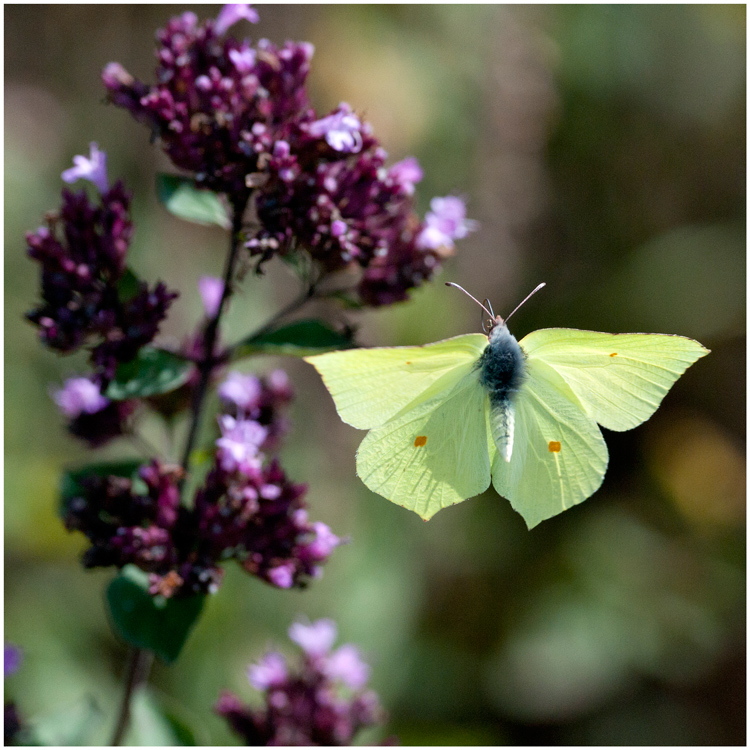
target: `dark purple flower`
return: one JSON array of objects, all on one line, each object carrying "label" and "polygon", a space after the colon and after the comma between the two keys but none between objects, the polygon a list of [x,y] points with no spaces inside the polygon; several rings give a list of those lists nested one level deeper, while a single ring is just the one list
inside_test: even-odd
[{"label": "dark purple flower", "polygon": [[362,660],[356,647],[348,643],[329,654],[336,635],[336,624],[329,620],[321,620],[308,625],[297,623],[290,628],[290,638],[303,646],[305,653],[299,668],[292,669],[278,652],[268,652],[259,663],[249,666],[248,678],[252,686],[264,693],[264,706],[260,708],[245,706],[234,694],[223,692],[214,708],[224,718],[247,745],[283,745],[294,746],[317,745],[350,745],[361,728],[384,722],[385,715],[374,692],[364,690],[369,674],[369,668]]},{"label": "dark purple flower", "polygon": [[64,171],[61,176],[63,180],[68,183],[73,183],[80,179],[86,179],[93,183],[102,195],[109,190],[109,184],[107,170],[106,153],[99,150],[97,143],[90,143],[90,156],[88,157],[78,155],[73,158],[74,166]]},{"label": "dark purple flower", "polygon": [[239,19],[258,20],[255,11],[245,4],[225,5],[216,21],[199,24],[192,13],[173,18],[158,34],[156,84],[148,85],[137,80],[115,62],[105,67],[102,78],[111,102],[127,109],[137,119],[152,129],[176,166],[192,172],[199,184],[240,199],[249,193],[248,180],[262,169],[272,150],[274,143],[313,119],[304,85],[312,53],[312,45],[287,42],[281,49],[262,39],[255,49],[232,38],[220,39],[228,28]]},{"label": "dark purple flower", "polygon": [[60,213],[48,216],[47,225],[27,234],[28,255],[41,264],[41,306],[27,314],[28,319],[39,327],[41,340],[48,346],[62,353],[70,353],[87,344],[92,345],[91,358],[99,377],[106,381],[113,376],[118,363],[132,359],[141,347],[154,338],[170,304],[177,295],[160,283],[151,289],[141,281],[123,298],[119,283],[126,271],[125,258],[133,232],[129,212],[131,196],[119,181],[100,197],[100,204],[91,203],[85,192],[75,194],[64,189]]}]

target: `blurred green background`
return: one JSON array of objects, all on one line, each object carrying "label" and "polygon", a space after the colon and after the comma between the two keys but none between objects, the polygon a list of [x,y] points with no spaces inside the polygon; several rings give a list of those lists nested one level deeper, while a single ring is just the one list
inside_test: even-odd
[{"label": "blurred green background", "polygon": [[[603,486],[590,500],[531,531],[494,491],[443,511],[429,523],[369,492],[354,476],[354,454],[362,434],[341,423],[316,373],[302,362],[252,360],[246,367],[262,373],[281,363],[295,383],[294,428],[281,456],[293,480],[309,482],[311,515],[354,541],[334,554],[322,579],[304,592],[278,592],[231,567],[176,664],[155,666],[150,683],[159,704],[199,726],[198,741],[208,745],[235,742],[211,708],[222,687],[251,699],[244,668],[271,643],[287,648],[286,628],[296,616],[336,618],[342,641],[357,642],[373,666],[371,682],[391,715],[388,729],[361,737],[372,742],[394,732],[405,745],[745,744],[745,6],[313,6],[260,6],[261,24],[235,27],[234,34],[313,41],[316,51],[308,86],[320,113],[346,100],[370,120],[393,161],[415,154],[426,172],[418,191],[421,212],[432,195],[461,194],[482,229],[463,242],[438,279],[402,306],[350,315],[363,345],[417,344],[478,330],[480,313],[469,300],[441,284],[453,279],[506,314],[540,280],[548,286],[513,318],[517,337],[542,326],[675,333],[697,338],[713,352],[683,375],[652,420],[632,432],[606,434],[612,459]],[[153,34],[171,15],[190,7],[204,19],[219,6],[37,6],[5,7],[5,638],[25,649],[24,667],[5,686],[25,716],[41,718],[77,710],[93,695],[101,709],[101,742],[111,732],[127,651],[109,632],[102,597],[111,572],[81,569],[82,537],[66,533],[56,515],[56,489],[61,469],[91,458],[66,432],[47,390],[84,366],[82,357],[59,358],[42,348],[22,315],[38,300],[38,267],[25,257],[23,235],[59,204],[60,172],[94,140],[109,154],[110,173],[135,190],[132,265],[146,280],[162,279],[183,292],[163,330],[163,340],[177,341],[197,325],[201,312],[196,280],[223,267],[223,232],[180,223],[157,205],[153,175],[170,164],[127,113],[104,105],[99,70],[114,59],[145,80],[153,81]],[[247,278],[228,315],[228,341],[256,325],[297,294],[296,282],[284,269],[271,264],[266,279]],[[98,458],[136,454],[128,444],[107,447]],[[164,440],[159,424],[145,421],[143,430],[153,442]],[[310,309],[338,322],[343,312]]]}]

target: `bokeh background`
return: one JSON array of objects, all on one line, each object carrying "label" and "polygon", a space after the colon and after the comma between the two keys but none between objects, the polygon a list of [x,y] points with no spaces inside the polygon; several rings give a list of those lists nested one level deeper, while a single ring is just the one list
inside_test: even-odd
[{"label": "bokeh background", "polygon": [[[506,314],[540,280],[548,286],[513,318],[516,336],[544,326],[675,333],[697,338],[713,352],[683,375],[652,420],[630,433],[605,433],[612,459],[603,487],[590,500],[529,532],[518,515],[492,491],[440,513],[429,523],[369,492],[354,476],[354,454],[362,434],[341,423],[314,370],[300,361],[249,361],[246,370],[285,366],[295,386],[294,427],[282,457],[293,480],[309,482],[311,513],[354,541],[334,554],[323,579],[303,592],[278,592],[230,567],[223,588],[209,603],[177,664],[155,666],[150,683],[158,703],[195,724],[202,744],[232,743],[235,739],[210,709],[222,687],[251,699],[244,668],[271,643],[287,649],[286,628],[297,616],[335,618],[342,641],[357,642],[373,666],[371,681],[391,715],[387,729],[361,738],[372,742],[394,732],[404,745],[745,744],[745,123],[745,6],[627,6],[291,5],[260,7],[261,24],[234,28],[256,38],[312,40],[316,47],[309,90],[320,113],[346,99],[369,120],[394,161],[415,154],[426,171],[418,192],[421,212],[432,195],[461,194],[482,229],[463,242],[438,279],[402,306],[348,315],[364,345],[418,344],[478,330],[479,310],[441,282],[453,279]],[[109,153],[110,175],[121,175],[135,192],[132,265],[145,279],[160,279],[183,291],[162,334],[176,341],[197,324],[201,313],[196,280],[223,267],[223,232],[180,223],[157,205],[153,176],[170,165],[127,113],[105,105],[98,72],[113,59],[145,80],[153,80],[153,33],[169,16],[190,7],[205,19],[219,6],[14,6],[5,7],[5,637],[25,649],[25,665],[5,686],[27,717],[41,719],[82,711],[94,695],[103,739],[110,732],[128,651],[108,629],[102,595],[111,573],[83,571],[78,562],[84,540],[64,531],[55,511],[60,470],[91,459],[65,432],[47,389],[84,366],[81,358],[59,358],[41,348],[22,314],[37,300],[37,267],[25,257],[23,234],[59,203],[60,172],[94,140]],[[271,315],[298,292],[294,278],[272,263],[267,278],[248,278],[229,312],[227,339],[232,340]],[[128,444],[108,447],[98,458],[136,454]],[[164,440],[157,422],[142,425],[152,441]],[[343,311],[307,310],[341,322]]]}]

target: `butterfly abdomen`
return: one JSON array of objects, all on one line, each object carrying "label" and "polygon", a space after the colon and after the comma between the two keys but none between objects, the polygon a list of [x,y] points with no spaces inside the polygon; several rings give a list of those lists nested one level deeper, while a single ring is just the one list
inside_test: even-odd
[{"label": "butterfly abdomen", "polygon": [[480,371],[480,382],[487,391],[492,405],[496,406],[508,401],[515,392],[519,390],[524,378],[525,370],[525,359],[523,351],[514,336],[510,333],[505,325],[498,325],[491,331],[489,343],[485,349],[478,363]]}]

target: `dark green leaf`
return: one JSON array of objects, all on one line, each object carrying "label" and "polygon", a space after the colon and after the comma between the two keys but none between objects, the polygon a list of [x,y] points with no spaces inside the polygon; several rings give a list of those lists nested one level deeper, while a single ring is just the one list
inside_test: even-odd
[{"label": "dark green leaf", "polygon": [[148,575],[134,566],[126,566],[110,584],[106,594],[112,626],[116,633],[131,645],[153,651],[167,663],[173,662],[179,654],[191,629],[202,609],[205,595],[195,595],[183,598],[166,599],[160,596],[151,596],[148,591]]},{"label": "dark green leaf", "polygon": [[159,174],[157,178],[157,192],[159,199],[169,212],[180,218],[195,223],[206,225],[217,225],[225,229],[230,229],[232,224],[225,207],[217,194],[211,191],[197,188],[192,179],[173,175]]},{"label": "dark green leaf", "polygon": [[121,302],[127,302],[135,297],[140,291],[143,283],[128,266],[117,283],[117,290],[118,296]]},{"label": "dark green leaf", "polygon": [[88,465],[79,469],[70,470],[63,473],[60,484],[61,510],[63,516],[67,511],[67,507],[70,500],[81,495],[83,490],[82,479],[93,476],[108,476],[112,475],[130,478],[134,477],[142,464],[141,460],[130,460],[100,463]]},{"label": "dark green leaf", "polygon": [[107,397],[113,400],[122,400],[130,398],[141,398],[170,392],[184,384],[189,379],[194,363],[168,351],[146,346],[142,348],[134,359],[118,366],[115,377],[110,383],[105,393]]},{"label": "dark green leaf", "polygon": [[260,335],[248,338],[237,346],[233,354],[234,359],[255,354],[285,355],[302,357],[333,350],[352,348],[354,344],[352,334],[347,331],[340,332],[319,320],[313,319],[306,319],[283,325]]}]

